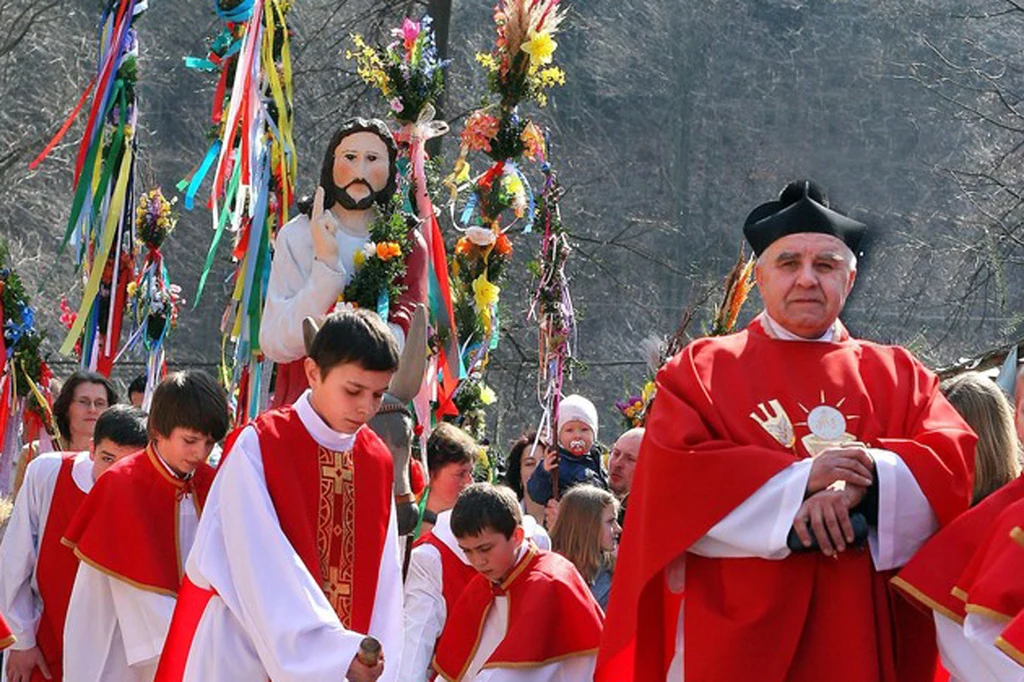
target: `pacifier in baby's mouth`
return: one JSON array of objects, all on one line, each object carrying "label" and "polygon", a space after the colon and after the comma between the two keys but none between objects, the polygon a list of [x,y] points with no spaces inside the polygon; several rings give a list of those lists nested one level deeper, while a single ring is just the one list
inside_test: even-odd
[{"label": "pacifier in baby's mouth", "polygon": [[585,454],[587,451],[586,441],[581,439],[579,440],[574,440],[570,441],[569,445],[569,449],[572,454],[577,456]]}]

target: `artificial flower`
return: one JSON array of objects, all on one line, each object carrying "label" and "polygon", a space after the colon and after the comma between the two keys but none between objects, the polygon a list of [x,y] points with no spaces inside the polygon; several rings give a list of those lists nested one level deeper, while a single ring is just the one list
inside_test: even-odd
[{"label": "artificial flower", "polygon": [[364,257],[364,260],[376,256],[377,252],[377,244],[371,241],[369,241],[361,247],[361,251]]},{"label": "artificial flower", "polygon": [[490,387],[486,385],[482,385],[480,391],[480,402],[485,405],[490,405],[495,403],[497,399],[495,391]]},{"label": "artificial flower", "polygon": [[376,247],[376,254],[379,259],[386,262],[392,258],[401,256],[402,252],[399,244],[395,242],[379,242]]},{"label": "artificial flower", "polygon": [[472,243],[465,237],[460,237],[456,243],[455,252],[458,255],[468,255],[472,251],[473,247]]},{"label": "artificial flower", "polygon": [[491,142],[499,132],[500,122],[496,117],[481,110],[477,110],[468,118],[461,136],[463,145],[471,150],[489,152],[491,148]]},{"label": "artificial flower", "polygon": [[511,241],[505,233],[499,233],[496,239],[494,250],[499,256],[506,256],[512,252],[512,246]]},{"label": "artificial flower", "polygon": [[531,160],[543,160],[545,156],[545,141],[543,135],[537,126],[531,120],[524,128],[520,136],[521,141],[524,143],[524,155]]},{"label": "artificial flower", "polygon": [[545,31],[535,32],[531,31],[529,34],[529,40],[521,45],[521,50],[529,54],[531,61],[531,66],[548,64],[552,61],[553,55],[557,47],[556,43],[549,32]]},{"label": "artificial flower", "polygon": [[466,229],[465,232],[466,237],[475,245],[485,248],[494,244],[498,236],[490,229],[484,227],[474,226]]},{"label": "artificial flower", "polygon": [[353,262],[356,268],[361,267],[365,262],[366,256],[362,250],[357,250],[353,255]]}]

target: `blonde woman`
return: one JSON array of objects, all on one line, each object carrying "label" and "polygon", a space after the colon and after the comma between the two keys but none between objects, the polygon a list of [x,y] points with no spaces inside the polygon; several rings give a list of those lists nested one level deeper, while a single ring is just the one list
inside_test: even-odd
[{"label": "blonde woman", "polygon": [[552,549],[572,562],[590,587],[593,596],[603,609],[607,607],[618,541],[622,529],[618,522],[619,501],[609,492],[590,485],[579,485],[574,487],[561,498],[558,518],[551,533]]},{"label": "blonde woman", "polygon": [[995,382],[976,372],[966,372],[942,383],[941,390],[978,436],[975,461],[975,478],[973,491],[972,506],[976,505],[988,495],[1019,476],[1021,470],[1019,445],[1014,424],[1013,408]]}]

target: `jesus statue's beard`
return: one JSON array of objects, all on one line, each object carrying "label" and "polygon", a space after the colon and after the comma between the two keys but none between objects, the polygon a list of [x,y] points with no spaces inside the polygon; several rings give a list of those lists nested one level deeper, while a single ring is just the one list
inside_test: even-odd
[{"label": "jesus statue's beard", "polygon": [[[340,205],[347,210],[362,211],[370,209],[377,200],[379,193],[375,191],[369,183],[362,179],[358,179],[351,182],[343,188],[339,188],[335,187],[335,198]],[[348,189],[357,184],[365,187],[368,192],[367,196],[357,200],[349,194]]]}]

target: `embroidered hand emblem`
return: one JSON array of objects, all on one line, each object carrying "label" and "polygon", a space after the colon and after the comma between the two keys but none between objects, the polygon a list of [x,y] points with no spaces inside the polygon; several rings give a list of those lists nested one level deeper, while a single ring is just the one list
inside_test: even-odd
[{"label": "embroidered hand emblem", "polygon": [[758,423],[769,435],[786,448],[792,448],[795,444],[795,435],[792,423],[788,415],[777,399],[772,399],[767,404],[763,403],[758,404],[757,409],[761,412],[760,416],[756,410],[749,415],[751,419]]}]

